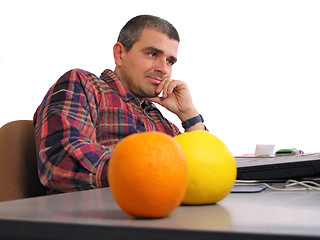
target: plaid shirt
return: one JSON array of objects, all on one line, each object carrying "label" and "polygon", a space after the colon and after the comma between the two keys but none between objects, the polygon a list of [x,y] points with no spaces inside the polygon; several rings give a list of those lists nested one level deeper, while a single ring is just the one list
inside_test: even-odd
[{"label": "plaid shirt", "polygon": [[122,84],[116,74],[110,70],[105,70],[99,78],[85,70],[75,69],[64,74],[49,90],[34,116],[39,176],[42,183],[54,192],[64,192],[108,186],[107,173],[108,162],[115,145],[123,138],[133,133],[149,131],[159,131],[174,136],[179,134],[179,129],[162,116],[159,110],[150,101],[145,101],[141,104],[140,100],[129,92]]}]

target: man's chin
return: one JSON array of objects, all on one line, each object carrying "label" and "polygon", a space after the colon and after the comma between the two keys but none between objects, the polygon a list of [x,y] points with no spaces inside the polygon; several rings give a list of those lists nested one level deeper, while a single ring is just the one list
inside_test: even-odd
[{"label": "man's chin", "polygon": [[145,96],[139,99],[149,100],[152,101],[152,99],[157,97],[157,95],[148,95],[150,96]]},{"label": "man's chin", "polygon": [[144,92],[140,95],[142,96],[138,96],[136,97],[143,98],[152,98],[157,97],[160,95],[154,92]]}]

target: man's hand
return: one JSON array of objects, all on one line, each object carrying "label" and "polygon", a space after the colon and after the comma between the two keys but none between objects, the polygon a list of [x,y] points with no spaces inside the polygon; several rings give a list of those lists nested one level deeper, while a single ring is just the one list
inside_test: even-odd
[{"label": "man's hand", "polygon": [[[160,94],[162,90],[162,97],[144,98],[146,99],[159,104],[175,114],[179,117],[181,121],[184,121],[200,114],[198,112],[193,104],[191,95],[189,90],[187,84],[181,81],[169,79],[167,78],[158,85],[156,89],[156,94]],[[205,129],[202,123],[200,123],[190,128],[190,130],[200,129]]]}]

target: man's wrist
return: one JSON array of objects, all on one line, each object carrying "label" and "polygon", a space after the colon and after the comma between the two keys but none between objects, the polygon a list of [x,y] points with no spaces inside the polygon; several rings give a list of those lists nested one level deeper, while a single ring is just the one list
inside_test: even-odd
[{"label": "man's wrist", "polygon": [[204,122],[204,120],[201,114],[198,114],[197,116],[187,119],[183,121],[182,122],[182,126],[185,130],[195,125],[200,122]]},{"label": "man's wrist", "polygon": [[182,122],[189,119],[193,117],[195,117],[199,115],[199,113],[194,107],[192,110],[183,112],[179,112],[177,115],[181,121]]}]

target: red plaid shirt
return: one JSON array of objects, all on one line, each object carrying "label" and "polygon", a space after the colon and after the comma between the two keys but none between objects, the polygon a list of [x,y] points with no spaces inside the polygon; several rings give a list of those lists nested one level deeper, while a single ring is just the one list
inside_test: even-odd
[{"label": "red plaid shirt", "polygon": [[64,74],[49,90],[34,116],[39,175],[42,184],[56,192],[64,192],[108,186],[107,173],[108,161],[116,143],[123,138],[136,132],[153,131],[158,131],[166,133],[172,136],[179,134],[179,129],[162,116],[159,110],[149,101],[140,102],[138,98],[131,94],[122,84],[115,73],[106,69],[99,78],[85,70],[75,69]]}]

